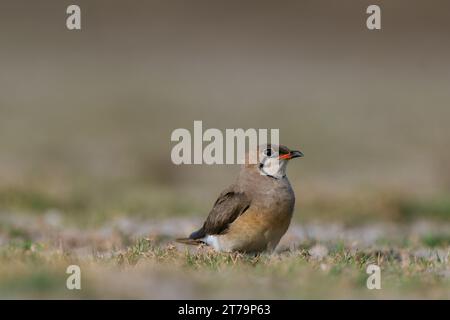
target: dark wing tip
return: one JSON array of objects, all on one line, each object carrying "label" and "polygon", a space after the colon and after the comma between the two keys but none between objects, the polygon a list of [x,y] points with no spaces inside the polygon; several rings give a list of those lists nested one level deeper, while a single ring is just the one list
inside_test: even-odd
[{"label": "dark wing tip", "polygon": [[189,238],[192,239],[199,239],[205,237],[206,235],[203,229],[203,228],[200,229],[190,234]]},{"label": "dark wing tip", "polygon": [[187,238],[179,238],[174,240],[176,241],[176,242],[189,245],[200,245],[204,243],[200,240]]}]

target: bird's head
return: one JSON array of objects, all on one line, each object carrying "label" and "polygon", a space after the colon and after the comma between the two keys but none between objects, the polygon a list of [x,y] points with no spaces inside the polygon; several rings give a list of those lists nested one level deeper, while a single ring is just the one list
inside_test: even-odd
[{"label": "bird's head", "polygon": [[285,177],[286,173],[286,169],[288,161],[292,159],[302,157],[304,156],[302,152],[295,150],[291,150],[287,147],[282,145],[269,144],[265,144],[259,146],[256,151],[249,153],[247,157],[247,164],[244,166],[251,167],[256,167],[260,174],[272,177],[278,179]]}]

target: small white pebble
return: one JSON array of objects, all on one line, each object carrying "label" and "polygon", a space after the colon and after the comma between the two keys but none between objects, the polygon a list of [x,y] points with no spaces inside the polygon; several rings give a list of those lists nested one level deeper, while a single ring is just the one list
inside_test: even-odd
[{"label": "small white pebble", "polygon": [[311,256],[314,259],[321,260],[327,256],[328,254],[328,249],[324,245],[316,244],[318,245],[314,245],[308,252]]}]

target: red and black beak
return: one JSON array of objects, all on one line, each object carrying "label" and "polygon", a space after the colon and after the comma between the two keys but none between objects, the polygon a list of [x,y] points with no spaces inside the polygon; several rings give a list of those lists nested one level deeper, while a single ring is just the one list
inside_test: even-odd
[{"label": "red and black beak", "polygon": [[303,157],[305,155],[300,151],[293,150],[288,153],[279,155],[279,159],[285,159],[289,160],[295,158]]}]

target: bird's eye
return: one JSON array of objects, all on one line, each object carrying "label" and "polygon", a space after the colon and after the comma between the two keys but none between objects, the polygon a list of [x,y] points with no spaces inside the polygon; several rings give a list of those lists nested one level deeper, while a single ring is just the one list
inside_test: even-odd
[{"label": "bird's eye", "polygon": [[273,150],[269,148],[265,150],[264,149],[264,154],[269,157],[273,154]]}]

